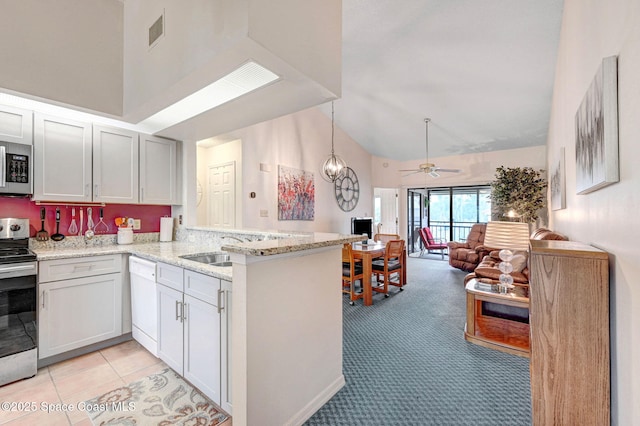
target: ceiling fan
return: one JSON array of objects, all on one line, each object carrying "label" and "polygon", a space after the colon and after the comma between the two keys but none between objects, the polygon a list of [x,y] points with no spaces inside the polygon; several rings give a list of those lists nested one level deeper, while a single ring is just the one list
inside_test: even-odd
[{"label": "ceiling fan", "polygon": [[419,165],[417,169],[410,169],[398,170],[404,172],[412,172],[402,176],[405,177],[417,173],[423,172],[435,178],[440,176],[439,172],[456,173],[462,172],[460,169],[449,169],[441,168],[432,163],[429,162],[428,147],[428,125],[431,120],[430,118],[425,118],[426,134],[426,162]]}]

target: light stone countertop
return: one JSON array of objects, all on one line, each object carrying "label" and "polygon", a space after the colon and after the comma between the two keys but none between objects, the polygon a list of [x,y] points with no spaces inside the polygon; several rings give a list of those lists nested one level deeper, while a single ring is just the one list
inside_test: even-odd
[{"label": "light stone countertop", "polygon": [[293,238],[272,239],[223,245],[221,250],[217,249],[211,245],[179,241],[167,242],[138,242],[127,245],[108,244],[91,246],[93,245],[76,244],[68,247],[60,246],[32,247],[32,251],[37,254],[37,260],[49,260],[113,254],[131,254],[148,260],[166,263],[226,280],[232,280],[232,267],[222,267],[205,264],[181,258],[180,256],[195,254],[207,254],[223,251],[255,256],[266,256],[293,252],[338,245],[362,240],[362,236],[349,235],[330,233],[308,233],[310,234],[297,235]]},{"label": "light stone countertop", "polygon": [[31,250],[36,253],[38,261],[114,254],[131,254],[148,260],[170,264],[226,280],[232,280],[232,267],[224,267],[214,266],[181,258],[180,256],[191,254],[201,254],[219,252],[220,250],[207,246],[185,242],[152,242],[150,243],[137,243],[126,245],[110,245],[62,248],[37,248]]},{"label": "light stone countertop", "polygon": [[293,252],[331,246],[360,241],[364,238],[360,235],[350,235],[331,233],[310,233],[306,234],[301,234],[285,238],[271,239],[222,245],[222,250],[235,253],[256,256],[266,256]]}]

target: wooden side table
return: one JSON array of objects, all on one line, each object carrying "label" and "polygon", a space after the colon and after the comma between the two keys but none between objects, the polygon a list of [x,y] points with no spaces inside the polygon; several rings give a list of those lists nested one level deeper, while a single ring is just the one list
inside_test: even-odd
[{"label": "wooden side table", "polygon": [[[530,357],[530,335],[528,319],[529,307],[528,286],[517,286],[508,293],[504,294],[492,289],[492,285],[480,282],[476,279],[472,279],[466,284],[467,302],[467,307],[465,331],[464,335],[466,340],[482,346],[525,357]],[[490,309],[491,304],[498,309]]]}]

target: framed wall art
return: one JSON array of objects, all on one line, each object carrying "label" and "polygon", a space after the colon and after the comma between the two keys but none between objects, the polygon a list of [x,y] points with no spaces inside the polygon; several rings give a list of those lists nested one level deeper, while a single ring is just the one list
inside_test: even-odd
[{"label": "framed wall art", "polygon": [[314,220],[315,187],[313,173],[280,165],[278,167],[278,220]]},{"label": "framed wall art", "polygon": [[562,146],[557,156],[553,161],[550,168],[549,182],[550,196],[550,203],[552,210],[558,210],[566,208],[566,194],[565,171],[565,150]]},{"label": "framed wall art", "polygon": [[576,190],[579,195],[589,193],[619,181],[617,85],[617,57],[613,56],[604,59],[584,97],[575,116],[576,136]]}]

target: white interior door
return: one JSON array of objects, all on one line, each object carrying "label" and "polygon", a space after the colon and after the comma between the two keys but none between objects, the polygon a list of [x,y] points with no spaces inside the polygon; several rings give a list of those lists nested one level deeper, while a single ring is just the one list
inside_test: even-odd
[{"label": "white interior door", "polygon": [[374,209],[375,213],[374,222],[374,232],[378,232],[378,225],[381,224],[379,232],[387,234],[399,234],[398,219],[398,190],[391,188],[374,188]]},{"label": "white interior door", "polygon": [[223,164],[210,166],[208,174],[208,210],[209,226],[225,228],[235,228],[235,161]]}]

